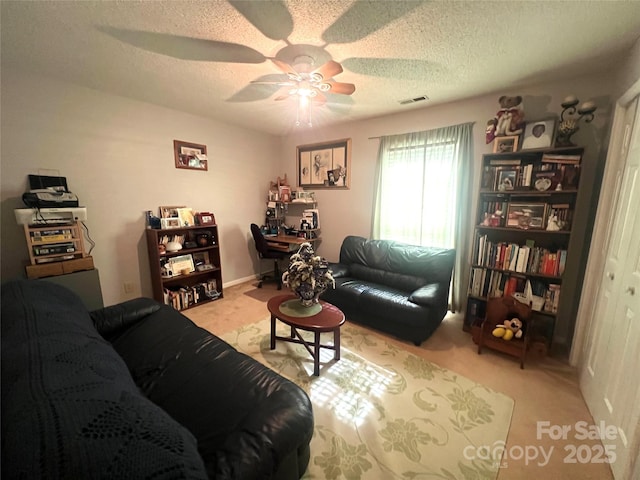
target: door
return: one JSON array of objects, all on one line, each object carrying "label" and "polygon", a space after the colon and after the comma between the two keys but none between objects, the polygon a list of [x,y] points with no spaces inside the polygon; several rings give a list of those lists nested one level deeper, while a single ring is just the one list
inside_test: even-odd
[{"label": "door", "polygon": [[640,122],[637,109],[638,97],[627,108],[626,122],[626,135],[620,152],[622,171],[616,190],[619,194],[611,216],[608,246],[590,331],[587,336],[585,364],[581,368],[581,386],[585,400],[597,426],[604,424],[608,427],[602,442],[613,461],[611,467],[616,479],[625,480],[632,478],[638,454],[640,431],[638,424],[640,413],[640,376],[636,373],[640,362],[640,212]]}]

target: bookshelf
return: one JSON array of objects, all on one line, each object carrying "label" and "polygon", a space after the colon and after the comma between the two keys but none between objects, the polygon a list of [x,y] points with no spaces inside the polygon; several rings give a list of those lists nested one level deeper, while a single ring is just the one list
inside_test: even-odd
[{"label": "bookshelf", "polygon": [[[146,229],[146,235],[150,266],[151,279],[154,299],[171,306],[178,310],[185,310],[222,297],[223,291],[221,271],[219,238],[217,224],[163,229]],[[170,242],[178,243],[183,247],[177,251],[168,251],[166,247]]]},{"label": "bookshelf", "polygon": [[573,257],[580,256],[581,252],[575,252],[574,219],[580,208],[579,195],[584,152],[582,147],[535,149],[504,153],[483,154],[472,248],[467,304],[463,328],[477,335],[477,329],[485,316],[488,297],[515,295],[524,301],[533,300],[534,338],[545,343],[547,349],[551,348],[558,322],[565,321],[561,314],[569,309],[565,304],[571,300],[563,296],[564,287],[569,283],[579,281],[568,270]]}]

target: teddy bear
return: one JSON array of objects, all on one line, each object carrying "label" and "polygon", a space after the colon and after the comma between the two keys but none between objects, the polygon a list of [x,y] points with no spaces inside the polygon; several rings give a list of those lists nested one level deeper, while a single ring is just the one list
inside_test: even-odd
[{"label": "teddy bear", "polygon": [[508,96],[504,95],[499,98],[500,108],[493,119],[487,121],[486,136],[486,143],[488,144],[492,142],[496,136],[501,136],[518,135],[523,132],[525,124],[525,120],[521,96]]},{"label": "teddy bear", "polygon": [[508,341],[515,337],[519,339],[523,336],[523,323],[519,318],[515,317],[514,318],[505,320],[502,325],[496,325],[496,328],[492,331],[492,335],[499,338],[503,338],[504,340]]}]

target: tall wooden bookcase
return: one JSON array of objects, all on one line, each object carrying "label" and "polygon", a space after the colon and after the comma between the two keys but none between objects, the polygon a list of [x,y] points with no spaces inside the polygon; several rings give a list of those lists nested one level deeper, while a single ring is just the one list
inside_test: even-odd
[{"label": "tall wooden bookcase", "polygon": [[532,293],[535,323],[534,338],[543,339],[550,348],[559,325],[566,330],[574,298],[573,292],[579,291],[580,276],[576,266],[584,253],[574,227],[579,223],[580,236],[584,234],[585,226],[580,211],[589,208],[589,202],[580,191],[584,152],[582,147],[535,149],[504,153],[492,153],[483,155],[478,194],[466,313],[463,326],[465,330],[475,331],[484,317],[487,299],[491,297],[516,294],[523,298],[526,291]]}]

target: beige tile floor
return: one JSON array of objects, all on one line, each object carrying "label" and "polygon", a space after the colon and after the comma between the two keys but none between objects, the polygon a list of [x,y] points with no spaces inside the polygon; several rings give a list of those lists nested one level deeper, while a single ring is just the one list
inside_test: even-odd
[{"label": "beige tile floor", "polygon": [[[405,348],[417,355],[509,396],[516,400],[506,447],[507,457],[498,475],[499,480],[542,478],[551,480],[586,479],[608,480],[613,478],[608,465],[594,462],[571,463],[573,451],[582,445],[595,457],[600,444],[597,440],[576,440],[575,435],[575,423],[582,421],[591,426],[593,422],[579,389],[576,369],[552,358],[528,358],[524,370],[520,369],[517,359],[487,349],[479,356],[470,335],[462,331],[462,315],[450,313],[432,336],[419,347],[408,342],[389,337],[390,341]],[[265,304],[269,298],[287,291],[277,291],[275,284],[266,283],[262,289],[256,288],[257,282],[249,282],[224,289],[223,299],[183,312],[197,324],[215,334],[222,334],[242,326],[270,318]],[[538,439],[537,423],[546,421],[551,425],[568,425],[572,427],[565,440],[555,440],[544,434]]]}]

